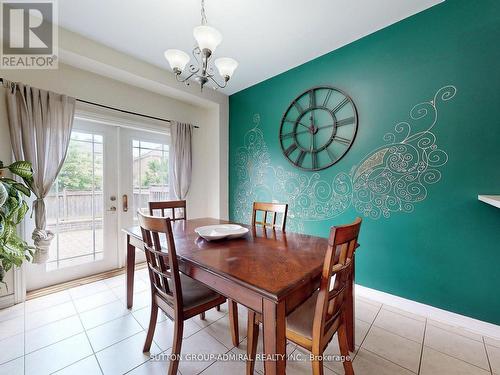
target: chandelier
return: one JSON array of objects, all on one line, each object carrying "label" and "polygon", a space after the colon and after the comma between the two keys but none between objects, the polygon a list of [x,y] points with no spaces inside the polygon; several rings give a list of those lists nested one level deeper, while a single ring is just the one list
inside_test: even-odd
[{"label": "chandelier", "polygon": [[223,57],[215,59],[214,63],[218,71],[224,82],[220,84],[214,77],[213,69],[209,65],[209,61],[216,49],[222,40],[222,35],[218,30],[208,25],[204,5],[204,0],[201,0],[201,24],[193,29],[193,35],[198,45],[191,51],[196,63],[188,65],[186,76],[180,77],[190,60],[189,55],[183,51],[175,49],[169,49],[165,51],[164,55],[179,82],[183,82],[189,86],[189,80],[192,78],[198,82],[202,91],[205,84],[210,81],[216,84],[213,89],[226,87],[227,83],[232,76],[238,65],[237,61],[228,57]]}]

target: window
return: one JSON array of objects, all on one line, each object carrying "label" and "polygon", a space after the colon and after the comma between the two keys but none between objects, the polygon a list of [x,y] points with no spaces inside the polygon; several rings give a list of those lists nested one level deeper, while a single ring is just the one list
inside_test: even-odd
[{"label": "window", "polygon": [[72,131],[66,159],[55,183],[46,199],[47,219],[47,229],[57,234],[51,244],[47,266],[47,270],[51,270],[102,259],[103,251],[103,136],[95,134],[77,131]]},{"label": "window", "polygon": [[139,140],[133,140],[132,144],[133,152],[133,200],[134,220],[137,220],[135,214],[139,208],[147,208],[149,201],[169,200],[168,173],[168,166],[169,162],[168,155],[168,145],[161,143],[146,142]]}]

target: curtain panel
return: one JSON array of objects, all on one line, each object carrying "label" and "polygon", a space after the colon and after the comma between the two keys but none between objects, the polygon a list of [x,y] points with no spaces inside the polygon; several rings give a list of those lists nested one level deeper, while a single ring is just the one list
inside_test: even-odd
[{"label": "curtain panel", "polygon": [[171,134],[171,143],[169,149],[169,175],[170,195],[172,199],[177,199],[181,200],[185,199],[188,193],[191,182],[192,168],[192,141],[193,125],[190,124],[173,121],[170,128]]},{"label": "curtain panel", "polygon": [[24,160],[30,162],[33,168],[33,180],[30,187],[36,197],[33,206],[35,218],[35,229],[32,235],[36,249],[34,262],[43,263],[48,259],[48,252],[54,233],[46,230],[46,213],[44,199],[49,192],[56,179],[65,159],[70,139],[74,116],[76,100],[71,97],[40,89],[21,83],[6,82],[7,100],[7,108],[11,142],[15,160]]}]

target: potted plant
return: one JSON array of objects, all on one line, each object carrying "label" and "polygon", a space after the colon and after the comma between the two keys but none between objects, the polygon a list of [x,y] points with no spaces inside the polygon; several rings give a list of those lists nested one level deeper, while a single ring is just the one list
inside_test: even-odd
[{"label": "potted plant", "polygon": [[[5,284],[3,280],[6,272],[14,266],[20,266],[24,260],[30,261],[33,256],[33,247],[28,245],[25,241],[18,236],[16,228],[21,222],[29,210],[29,206],[23,197],[30,197],[32,191],[25,185],[31,181],[33,173],[30,163],[25,161],[18,161],[6,166],[0,160],[0,283]],[[22,183],[10,178],[2,177],[5,170],[9,171],[14,175],[21,177],[25,183]]]}]

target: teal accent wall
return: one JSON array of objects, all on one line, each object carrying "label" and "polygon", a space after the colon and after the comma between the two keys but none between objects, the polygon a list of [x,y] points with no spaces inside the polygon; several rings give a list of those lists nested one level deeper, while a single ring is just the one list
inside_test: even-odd
[{"label": "teal accent wall", "polygon": [[[371,288],[500,325],[500,210],[477,200],[477,194],[500,194],[500,2],[496,0],[449,0],[346,46],[230,96],[230,215],[233,220],[249,220],[240,210],[249,208],[253,199],[282,199],[293,196],[280,179],[285,175],[291,178],[316,178],[333,187],[338,176],[347,176],[366,161],[366,157],[385,146],[384,133],[393,132],[397,122],[408,121],[415,131],[422,125],[420,120],[412,120],[408,114],[415,104],[432,100],[440,88],[453,84],[457,91],[452,99],[443,102],[438,95],[438,118],[432,130],[436,146],[448,155],[447,163],[435,168],[440,178],[436,183],[423,183],[427,194],[416,196],[412,210],[395,210],[374,219],[355,207],[353,196],[342,200],[344,192],[340,187],[333,202],[339,205],[323,218],[310,220],[314,215],[292,212],[291,227],[304,232],[327,237],[330,226],[349,222],[357,216],[364,216],[357,259],[357,283]],[[339,163],[313,176],[313,172],[302,172],[290,165],[281,153],[278,136],[281,117],[293,98],[310,87],[319,85],[331,85],[346,91],[356,103],[359,115],[359,130],[351,150]],[[263,152],[247,153],[248,160],[242,160],[242,149],[250,143],[254,147],[264,147]],[[251,143],[255,136],[262,138],[257,145]],[[264,166],[266,170],[254,170],[256,165]],[[319,199],[319,205],[328,205],[328,201]],[[245,175],[245,167],[252,176]]]}]

